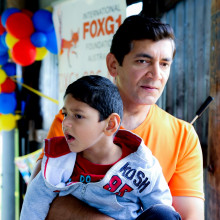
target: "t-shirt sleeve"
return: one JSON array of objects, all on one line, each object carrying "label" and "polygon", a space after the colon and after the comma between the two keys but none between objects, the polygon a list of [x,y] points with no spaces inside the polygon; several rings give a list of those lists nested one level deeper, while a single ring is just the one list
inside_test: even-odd
[{"label": "t-shirt sleeve", "polygon": [[[55,117],[49,130],[47,137],[47,139],[49,139],[53,137],[64,136],[62,129],[62,125],[63,117],[61,109],[58,114]],[[37,160],[42,159],[44,154],[44,149],[42,149],[42,153],[40,155]]]},{"label": "t-shirt sleeve", "polygon": [[204,199],[203,182],[203,160],[202,151],[198,136],[193,126],[190,126],[189,132],[186,132],[186,137],[184,137],[186,141],[184,143],[180,150],[180,152],[177,163],[175,172],[169,182],[169,186],[172,194],[172,196],[190,196],[199,198]]}]

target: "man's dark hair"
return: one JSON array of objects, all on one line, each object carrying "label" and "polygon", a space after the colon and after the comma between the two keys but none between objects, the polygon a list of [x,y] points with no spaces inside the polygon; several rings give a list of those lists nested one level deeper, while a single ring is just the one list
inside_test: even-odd
[{"label": "man's dark hair", "polygon": [[175,50],[174,35],[173,30],[169,24],[165,24],[163,23],[158,19],[150,18],[143,16],[145,15],[138,14],[140,15],[134,15],[126,18],[113,37],[112,43],[111,46],[110,51],[115,57],[119,63],[119,65],[122,65],[124,58],[125,54],[126,55],[131,51],[132,47],[132,41],[135,40],[143,40],[147,39],[155,41],[158,41],[164,39],[171,39],[173,43],[174,50],[173,53],[173,58],[175,54]]},{"label": "man's dark hair", "polygon": [[73,98],[79,101],[83,102],[87,104],[91,107],[95,109],[99,112],[99,121],[102,121],[106,119],[113,113],[117,113],[120,117],[120,118],[122,122],[123,110],[123,103],[119,92],[117,87],[108,79],[107,78],[96,75],[88,75],[90,76],[85,76],[80,78],[72,83],[68,86],[64,95],[65,99],[66,95],[71,94]]}]

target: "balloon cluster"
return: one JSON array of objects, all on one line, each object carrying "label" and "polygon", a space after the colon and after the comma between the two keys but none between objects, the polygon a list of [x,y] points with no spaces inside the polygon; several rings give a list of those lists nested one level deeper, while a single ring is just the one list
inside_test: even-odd
[{"label": "balloon cluster", "polygon": [[7,63],[3,65],[2,65],[0,69],[0,131],[4,130],[8,131],[14,129],[16,125],[17,116],[15,115],[14,115],[17,103],[15,95],[16,84],[15,83],[10,77],[12,77],[16,75],[16,67],[15,63]]},{"label": "balloon cluster", "polygon": [[0,65],[7,63],[10,57],[16,64],[23,66],[27,66],[32,64],[33,62],[41,60],[47,55],[48,51],[52,53],[57,54],[58,52],[55,31],[53,24],[52,18],[52,14],[50,11],[43,9],[38,10],[34,13],[25,9],[21,10],[16,8],[9,8],[4,11],[0,17]]},{"label": "balloon cluster", "polygon": [[22,66],[26,66],[30,65],[36,61],[42,60],[47,55],[48,51],[54,54],[58,53],[55,30],[53,25],[52,14],[50,11],[43,9],[38,10],[34,13],[25,9],[9,8],[4,11],[0,17],[0,131],[4,130],[8,131],[14,129],[16,125],[16,121],[20,117],[15,115],[15,112],[17,104],[15,93],[16,85],[11,77],[16,76],[16,63]]}]

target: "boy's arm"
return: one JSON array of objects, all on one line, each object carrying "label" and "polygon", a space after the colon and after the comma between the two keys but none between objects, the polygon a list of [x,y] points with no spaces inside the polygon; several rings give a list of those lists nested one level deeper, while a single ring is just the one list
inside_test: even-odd
[{"label": "boy's arm", "polygon": [[141,192],[140,190],[140,199],[143,206],[143,209],[146,210],[152,206],[158,204],[162,204],[170,206],[172,206],[172,197],[170,192],[169,187],[163,175],[162,170],[160,166],[158,161],[154,158],[155,161],[150,169],[153,173],[150,177],[148,184],[150,184]]},{"label": "boy's arm", "polygon": [[31,176],[29,180],[29,185],[32,181],[37,175],[40,171],[41,169],[41,165],[42,159],[39,159],[36,163],[36,164],[31,174]]},{"label": "boy's arm", "polygon": [[49,209],[51,203],[57,195],[58,194],[50,190],[47,186],[46,187],[41,171],[31,183],[27,189],[27,191],[25,195],[22,207],[20,218],[20,220],[31,220],[29,219],[36,220],[44,220],[46,217],[48,213]]},{"label": "boy's arm", "polygon": [[71,195],[66,195],[68,196],[61,196],[56,198],[51,205],[50,208],[48,215],[46,219],[47,220],[55,220],[53,219],[60,220],[85,220],[83,219],[90,220],[112,220],[114,219],[101,213],[96,210],[96,209],[89,206]]}]

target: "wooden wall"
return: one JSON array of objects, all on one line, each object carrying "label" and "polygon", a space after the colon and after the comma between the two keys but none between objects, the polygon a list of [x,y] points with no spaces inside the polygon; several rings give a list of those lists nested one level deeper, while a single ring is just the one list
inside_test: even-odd
[{"label": "wooden wall", "polygon": [[220,220],[220,0],[212,0],[211,21],[212,21],[211,26],[211,45],[210,68],[210,87],[211,93],[215,98],[215,104],[211,106],[210,111],[209,123],[208,154],[207,184],[206,186],[207,196],[207,220]]},{"label": "wooden wall", "polygon": [[[210,73],[209,69],[210,57],[210,45],[211,23],[211,0],[185,0],[178,3],[175,7],[165,14],[163,15],[162,20],[170,24],[173,28],[175,33],[177,52],[174,61],[172,65],[171,74],[164,93],[158,103],[164,109],[173,115],[189,122],[195,117],[197,111],[200,106],[210,94],[209,83],[209,77]],[[194,124],[196,130],[199,136],[204,152],[204,156],[206,156],[208,137],[208,111],[205,112]]]}]

